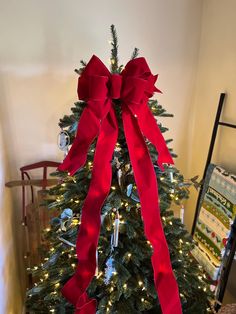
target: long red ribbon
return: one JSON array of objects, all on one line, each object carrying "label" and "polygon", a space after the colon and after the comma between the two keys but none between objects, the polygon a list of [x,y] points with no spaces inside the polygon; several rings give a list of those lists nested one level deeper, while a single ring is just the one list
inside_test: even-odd
[{"label": "long red ribbon", "polygon": [[154,272],[154,280],[163,314],[182,313],[177,283],[172,270],[168,248],[161,222],[158,198],[158,188],[154,168],[145,141],[144,136],[155,146],[158,152],[158,165],[163,170],[163,163],[174,164],[165,142],[165,141],[149,108],[147,102],[149,98],[158,89],[153,86],[158,76],[153,76],[144,58],[137,58],[128,62],[121,75],[111,74],[99,58],[93,55],[79,79],[78,88],[79,98],[87,102],[87,106],[80,117],[76,137],[70,150],[63,162],[57,169],[61,171],[68,171],[71,176],[85,164],[89,147],[97,136],[97,140],[92,173],[92,177],[88,193],[83,206],[81,222],[78,234],[76,246],[78,260],[79,264],[74,275],[63,287],[62,292],[66,299],[76,307],[76,314],[94,314],[96,310],[96,300],[88,297],[86,291],[95,273],[96,265],[96,252],[100,230],[100,210],[110,190],[112,172],[111,161],[118,135],[118,125],[113,106],[112,99],[121,99],[122,115],[123,124],[131,162],[140,199],[145,234],[153,247],[152,263]]}]

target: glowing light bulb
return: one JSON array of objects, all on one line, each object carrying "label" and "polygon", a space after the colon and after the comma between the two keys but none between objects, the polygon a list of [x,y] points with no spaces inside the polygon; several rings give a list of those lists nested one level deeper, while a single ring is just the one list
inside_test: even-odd
[{"label": "glowing light bulb", "polygon": [[142,286],[144,284],[142,283],[144,282],[140,281],[138,282],[139,286]]}]

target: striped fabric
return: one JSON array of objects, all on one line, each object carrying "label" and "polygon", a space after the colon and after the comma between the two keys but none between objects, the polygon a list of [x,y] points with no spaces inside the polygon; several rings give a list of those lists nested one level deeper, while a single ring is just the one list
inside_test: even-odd
[{"label": "striped fabric", "polygon": [[203,189],[202,197],[200,203],[200,210],[194,234],[194,240],[196,241],[197,245],[192,252],[193,255],[204,268],[211,278],[213,280],[217,280],[220,267],[223,258],[228,237],[229,237],[231,226],[236,213],[236,176],[227,172],[221,167],[211,164],[208,169],[206,178]]}]

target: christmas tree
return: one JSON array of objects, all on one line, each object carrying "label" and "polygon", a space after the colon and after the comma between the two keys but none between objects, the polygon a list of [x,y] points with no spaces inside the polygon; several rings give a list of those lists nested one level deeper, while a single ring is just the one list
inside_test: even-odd
[{"label": "christmas tree", "polygon": [[[145,236],[140,203],[140,197],[138,193],[122,123],[119,99],[113,100],[119,129],[119,133],[112,160],[112,182],[110,191],[102,207],[100,236],[97,251],[97,266],[96,273],[88,289],[88,295],[97,299],[97,314],[108,313],[120,314],[127,313],[162,313],[160,305],[155,288],[151,260],[153,248]],[[88,150],[87,159],[84,167],[69,176],[67,172],[57,171],[51,175],[61,177],[61,183],[51,189],[49,193],[55,197],[55,201],[49,201],[48,206],[49,210],[57,210],[59,215],[51,220],[51,227],[46,229],[44,235],[50,245],[49,250],[45,250],[45,258],[41,265],[37,265],[29,270],[35,280],[34,287],[27,291],[27,308],[30,313],[74,313],[74,307],[61,295],[61,289],[74,273],[77,266],[76,243],[77,233],[81,223],[81,212],[90,184],[96,147],[95,141]],[[174,204],[181,205],[183,200],[189,198],[189,186],[195,184],[195,178],[187,181],[175,166],[164,165],[164,171],[157,165],[158,155],[154,146],[146,140],[147,145],[153,164],[158,185],[161,219],[169,249],[173,272],[178,283],[183,313],[210,313],[209,300],[211,295],[207,279],[201,268],[190,254],[194,244],[180,219],[175,217],[172,209]],[[60,120],[59,125],[67,136],[67,140],[71,143],[75,140],[78,122],[87,103],[79,100],[71,109],[72,113]],[[116,74],[121,73],[123,67],[118,65],[118,47],[115,27],[111,26],[112,39],[111,64],[111,73]],[[172,117],[156,100],[152,99],[147,102],[154,116],[159,120],[165,117]],[[81,69],[75,71],[79,74],[83,73],[86,63],[81,61],[82,65]],[[161,132],[165,133],[168,129],[158,122]],[[131,59],[137,58],[138,49],[134,49]],[[177,157],[170,148],[172,157]],[[168,144],[173,140],[169,139],[165,141]]]}]

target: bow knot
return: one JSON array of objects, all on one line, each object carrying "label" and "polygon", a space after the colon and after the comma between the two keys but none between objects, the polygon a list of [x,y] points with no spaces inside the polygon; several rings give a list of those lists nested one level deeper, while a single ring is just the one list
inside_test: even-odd
[{"label": "bow knot", "polygon": [[122,76],[119,74],[111,74],[110,81],[111,85],[110,86],[110,97],[113,99],[119,99],[121,95],[122,81]]}]

